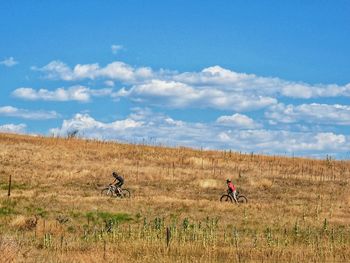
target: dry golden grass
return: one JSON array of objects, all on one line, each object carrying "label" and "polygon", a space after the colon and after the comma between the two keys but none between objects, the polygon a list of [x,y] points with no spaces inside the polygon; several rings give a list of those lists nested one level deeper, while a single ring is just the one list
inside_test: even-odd
[{"label": "dry golden grass", "polygon": [[[75,139],[50,138],[0,134],[0,249],[3,255],[0,260],[6,262],[113,262],[221,262],[234,261],[241,262],[258,261],[289,262],[350,261],[350,194],[349,189],[350,161],[318,160],[213,151],[202,151],[184,148],[170,148]],[[112,181],[111,172],[115,170],[121,172],[126,180],[125,187],[131,189],[132,199],[111,199],[100,195],[100,189]],[[244,205],[224,204],[218,201],[226,189],[225,179],[230,177],[250,202]],[[12,175],[11,198],[7,197],[8,178]],[[166,227],[171,231],[170,246],[166,246]]]}]

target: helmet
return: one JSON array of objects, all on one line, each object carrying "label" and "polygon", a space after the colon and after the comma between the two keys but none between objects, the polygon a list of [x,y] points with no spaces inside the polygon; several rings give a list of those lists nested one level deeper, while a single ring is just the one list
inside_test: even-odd
[{"label": "helmet", "polygon": [[117,175],[118,175],[116,171],[113,171],[112,174],[115,178]]},{"label": "helmet", "polygon": [[227,184],[228,183],[232,181],[229,179],[226,180]]}]

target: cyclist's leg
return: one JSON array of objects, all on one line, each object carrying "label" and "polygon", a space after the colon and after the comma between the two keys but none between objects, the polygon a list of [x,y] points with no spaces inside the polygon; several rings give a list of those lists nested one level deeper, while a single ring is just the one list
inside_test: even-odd
[{"label": "cyclist's leg", "polygon": [[122,194],[121,186],[124,184],[120,182],[116,184],[116,193],[120,195]]},{"label": "cyclist's leg", "polygon": [[238,203],[237,197],[236,194],[236,190],[232,192],[233,197],[236,203]]},{"label": "cyclist's leg", "polygon": [[118,194],[118,184],[117,183],[113,185],[115,194]]}]

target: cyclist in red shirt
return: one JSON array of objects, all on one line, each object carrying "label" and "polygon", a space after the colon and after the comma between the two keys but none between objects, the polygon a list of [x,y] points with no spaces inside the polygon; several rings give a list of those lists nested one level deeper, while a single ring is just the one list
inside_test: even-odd
[{"label": "cyclist in red shirt", "polygon": [[236,190],[236,188],[233,184],[230,179],[228,179],[226,180],[227,184],[227,185],[229,189],[230,193],[232,193],[232,195],[236,203],[237,203]]}]

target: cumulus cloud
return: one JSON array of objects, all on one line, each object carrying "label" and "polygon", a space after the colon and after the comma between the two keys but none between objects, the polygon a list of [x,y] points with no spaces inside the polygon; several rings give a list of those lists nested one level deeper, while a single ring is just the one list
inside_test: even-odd
[{"label": "cumulus cloud", "polygon": [[17,61],[12,57],[10,57],[5,59],[1,61],[0,60],[0,65],[3,65],[7,67],[11,67],[16,65],[17,63],[18,65],[18,61]]},{"label": "cumulus cloud", "polygon": [[276,99],[269,97],[257,96],[253,94],[248,94],[226,91],[211,87],[203,87],[197,88],[180,82],[159,80],[152,80],[144,84],[135,85],[130,89],[128,90],[124,88],[119,91],[118,95],[128,97],[132,99],[166,107],[181,108],[189,107],[206,108],[225,109],[239,111],[258,109],[278,103]]},{"label": "cumulus cloud", "polygon": [[254,121],[254,120],[247,116],[242,114],[237,113],[230,116],[220,116],[216,121],[218,124],[227,126],[231,127],[247,129],[255,129],[261,127],[261,125],[260,125]]},{"label": "cumulus cloud", "polygon": [[260,109],[277,104],[279,100],[286,97],[291,98],[306,99],[328,97],[350,97],[350,83],[342,86],[334,84],[325,85],[321,84],[314,85],[302,82],[295,82],[273,77],[265,77],[238,72],[218,66],[209,67],[197,72],[179,72],[160,69],[156,71],[148,67],[134,67],[120,61],[115,61],[102,67],[97,63],[89,64],[77,64],[73,68],[60,61],[52,61],[43,68],[33,68],[46,74],[46,78],[70,81],[103,79],[106,86],[114,86],[116,81],[124,84],[124,88],[120,89],[118,93],[111,94],[112,97],[127,97],[137,102],[160,106],[165,106],[173,108],[184,108],[189,107],[222,109],[241,112]]},{"label": "cumulus cloud", "polygon": [[335,104],[335,105],[312,103],[312,104],[290,105],[292,104],[287,105],[281,104],[271,106],[265,113],[265,117],[272,120],[283,123],[292,123],[303,122],[317,124],[346,125],[350,125],[350,106]]},{"label": "cumulus cloud", "polygon": [[123,46],[122,45],[118,45],[115,44],[111,45],[111,50],[113,54],[117,54],[119,51],[123,50]]},{"label": "cumulus cloud", "polygon": [[60,61],[53,61],[41,68],[33,67],[31,69],[42,72],[46,74],[46,78],[51,79],[55,79],[67,81],[74,81],[86,79],[106,78],[110,80],[117,80],[123,82],[130,83],[134,83],[140,80],[144,81],[144,80],[153,76],[153,70],[147,67],[143,67],[135,68],[123,62],[117,61],[113,62],[109,64],[104,67],[100,67],[98,63],[88,64],[79,64],[75,65],[73,69],[64,63]]},{"label": "cumulus cloud", "polygon": [[338,96],[350,97],[350,84],[348,84],[341,86],[335,84],[327,85],[317,85],[313,86],[308,84],[298,83],[289,82],[282,86],[281,95],[286,97],[306,99],[316,98],[329,97],[340,97]]},{"label": "cumulus cloud", "polygon": [[[350,144],[350,137],[342,134],[318,132],[298,132],[274,130],[268,130],[259,128],[242,130],[238,128],[206,123],[193,123],[176,120],[166,115],[154,113],[148,109],[135,109],[135,112],[123,120],[107,123],[101,122],[96,120],[87,114],[77,114],[72,119],[63,121],[62,126],[51,130],[53,134],[64,136],[71,130],[79,130],[80,135],[87,138],[94,138],[108,140],[116,140],[130,142],[148,142],[152,141],[154,143],[173,146],[179,145],[198,148],[202,147],[210,149],[232,149],[237,151],[276,154],[293,153],[303,155],[310,155],[334,152],[341,153],[348,151]],[[248,120],[240,115],[235,117],[229,116],[235,120],[240,119]],[[221,120],[225,122],[231,118],[222,118]]]},{"label": "cumulus cloud", "polygon": [[9,133],[16,133],[21,134],[26,133],[26,124],[3,124],[5,125],[0,125],[0,132]]},{"label": "cumulus cloud", "polygon": [[38,120],[42,120],[55,119],[60,117],[60,116],[57,112],[53,111],[33,111],[25,109],[20,109],[15,107],[9,106],[2,106],[4,107],[0,107],[0,116],[14,117],[26,119]]},{"label": "cumulus cloud", "polygon": [[56,60],[57,61],[52,61],[44,67],[40,68],[33,66],[31,69],[35,71],[40,71],[46,73],[46,78],[51,79],[60,79],[64,80],[69,81],[73,80],[72,71],[66,64],[60,61]]},{"label": "cumulus cloud", "polygon": [[324,97],[350,96],[350,83],[343,86],[332,84],[327,85],[321,84],[314,85],[302,82],[297,82],[289,81],[274,77],[266,77],[238,72],[218,66],[214,66],[206,68],[198,72],[186,72],[180,73],[176,71],[162,70],[155,71],[148,67],[133,67],[121,61],[116,61],[106,65],[105,67],[100,67],[98,63],[90,64],[77,64],[72,68],[60,61],[53,61],[41,68],[32,68],[45,73],[47,78],[69,81],[88,79],[105,78],[123,82],[129,85],[135,84],[146,85],[160,81],[167,83],[179,83],[200,90],[205,88],[210,89],[219,90],[223,92],[228,91],[232,93],[243,93],[247,96],[253,94],[264,97],[275,96],[280,96],[305,99]]},{"label": "cumulus cloud", "polygon": [[[61,127],[52,130],[54,134],[64,135],[71,129],[79,129],[81,134],[90,138],[114,139],[128,141],[140,140],[149,137],[156,137],[158,142],[170,145],[181,145],[197,147],[226,149],[230,148],[238,150],[271,153],[307,153],[344,152],[349,145],[349,136],[334,132],[344,127],[338,127],[332,130],[332,125],[344,126],[350,124],[350,105],[311,103],[313,98],[320,102],[323,98],[344,99],[350,96],[350,84],[341,85],[333,84],[314,84],[286,80],[279,78],[238,72],[218,66],[208,67],[198,71],[182,72],[133,66],[121,61],[115,61],[106,65],[93,64],[78,64],[70,66],[60,61],[53,61],[43,67],[33,69],[42,72],[46,78],[65,81],[87,81],[86,85],[103,84],[107,89],[94,89],[79,85],[54,90],[42,89],[37,90],[23,87],[12,92],[15,97],[31,100],[74,101],[86,102],[98,96],[105,96],[115,99],[124,98],[130,100],[140,107],[156,106],[165,109],[199,109],[208,108],[212,110],[232,112],[209,123],[196,123],[186,122],[142,108],[135,109],[126,119],[109,123],[105,123],[94,119],[88,114],[79,114],[63,122]],[[264,119],[257,121],[241,112],[260,111],[258,115],[265,115]],[[275,125],[274,129],[281,128],[285,130],[268,130],[263,124]],[[286,100],[290,102],[297,98],[300,105],[284,104]],[[121,48],[112,46],[116,52]],[[306,99],[308,103],[299,102]],[[327,124],[327,130],[332,132],[324,132]]]},{"label": "cumulus cloud", "polygon": [[101,89],[91,89],[87,87],[78,85],[80,86],[73,86],[66,89],[62,88],[57,89],[52,91],[45,89],[41,89],[37,90],[30,88],[23,87],[17,89],[12,92],[12,95],[18,98],[29,100],[34,100],[57,101],[71,101],[71,100],[75,101],[86,102],[90,101],[91,97],[107,96],[112,94],[113,90],[109,88]]},{"label": "cumulus cloud", "polygon": [[[150,110],[136,109],[134,113],[124,120],[120,120],[108,123],[97,121],[87,114],[76,114],[72,119],[63,121],[62,126],[51,130],[50,132],[55,135],[64,136],[71,130],[78,130],[81,137],[108,140],[117,140],[127,142],[148,142],[165,144],[174,146],[175,145],[185,145],[195,147],[202,141],[206,142],[210,140],[209,138],[202,137],[202,135],[207,126],[200,124],[186,124],[180,121],[177,121],[167,116],[161,114],[153,113],[153,117],[148,115],[152,112]],[[201,141],[194,142],[194,138],[200,139]]]},{"label": "cumulus cloud", "polygon": [[97,121],[87,114],[79,114],[81,113],[75,115],[73,119],[68,120],[64,120],[61,128],[54,128],[49,131],[56,136],[65,136],[71,131],[77,130],[81,134],[89,138],[102,139],[113,137],[123,136],[126,131],[132,128],[142,127],[142,123],[131,119],[127,119],[113,122],[109,123],[105,123]]},{"label": "cumulus cloud", "polygon": [[216,66],[206,68],[199,72],[187,72],[175,75],[173,77],[176,81],[197,86],[205,86],[203,85],[219,87],[223,89],[233,90],[236,92],[241,92],[258,94],[264,96],[281,96],[304,99],[324,97],[350,96],[350,84],[340,86],[335,84],[325,85],[321,84],[313,85],[306,83],[289,81],[274,77],[264,77],[251,74],[241,73],[237,72],[217,66]]},{"label": "cumulus cloud", "polygon": [[331,152],[345,153],[350,145],[350,138],[342,134],[328,133],[319,132],[315,133],[311,132],[296,132],[280,130],[270,130],[260,129],[258,130],[253,130],[242,132],[231,132],[233,131],[226,132],[226,138],[225,142],[228,144],[234,144],[241,145],[241,148],[247,151],[251,150],[257,152],[282,154],[283,153],[295,153],[300,155]]}]

